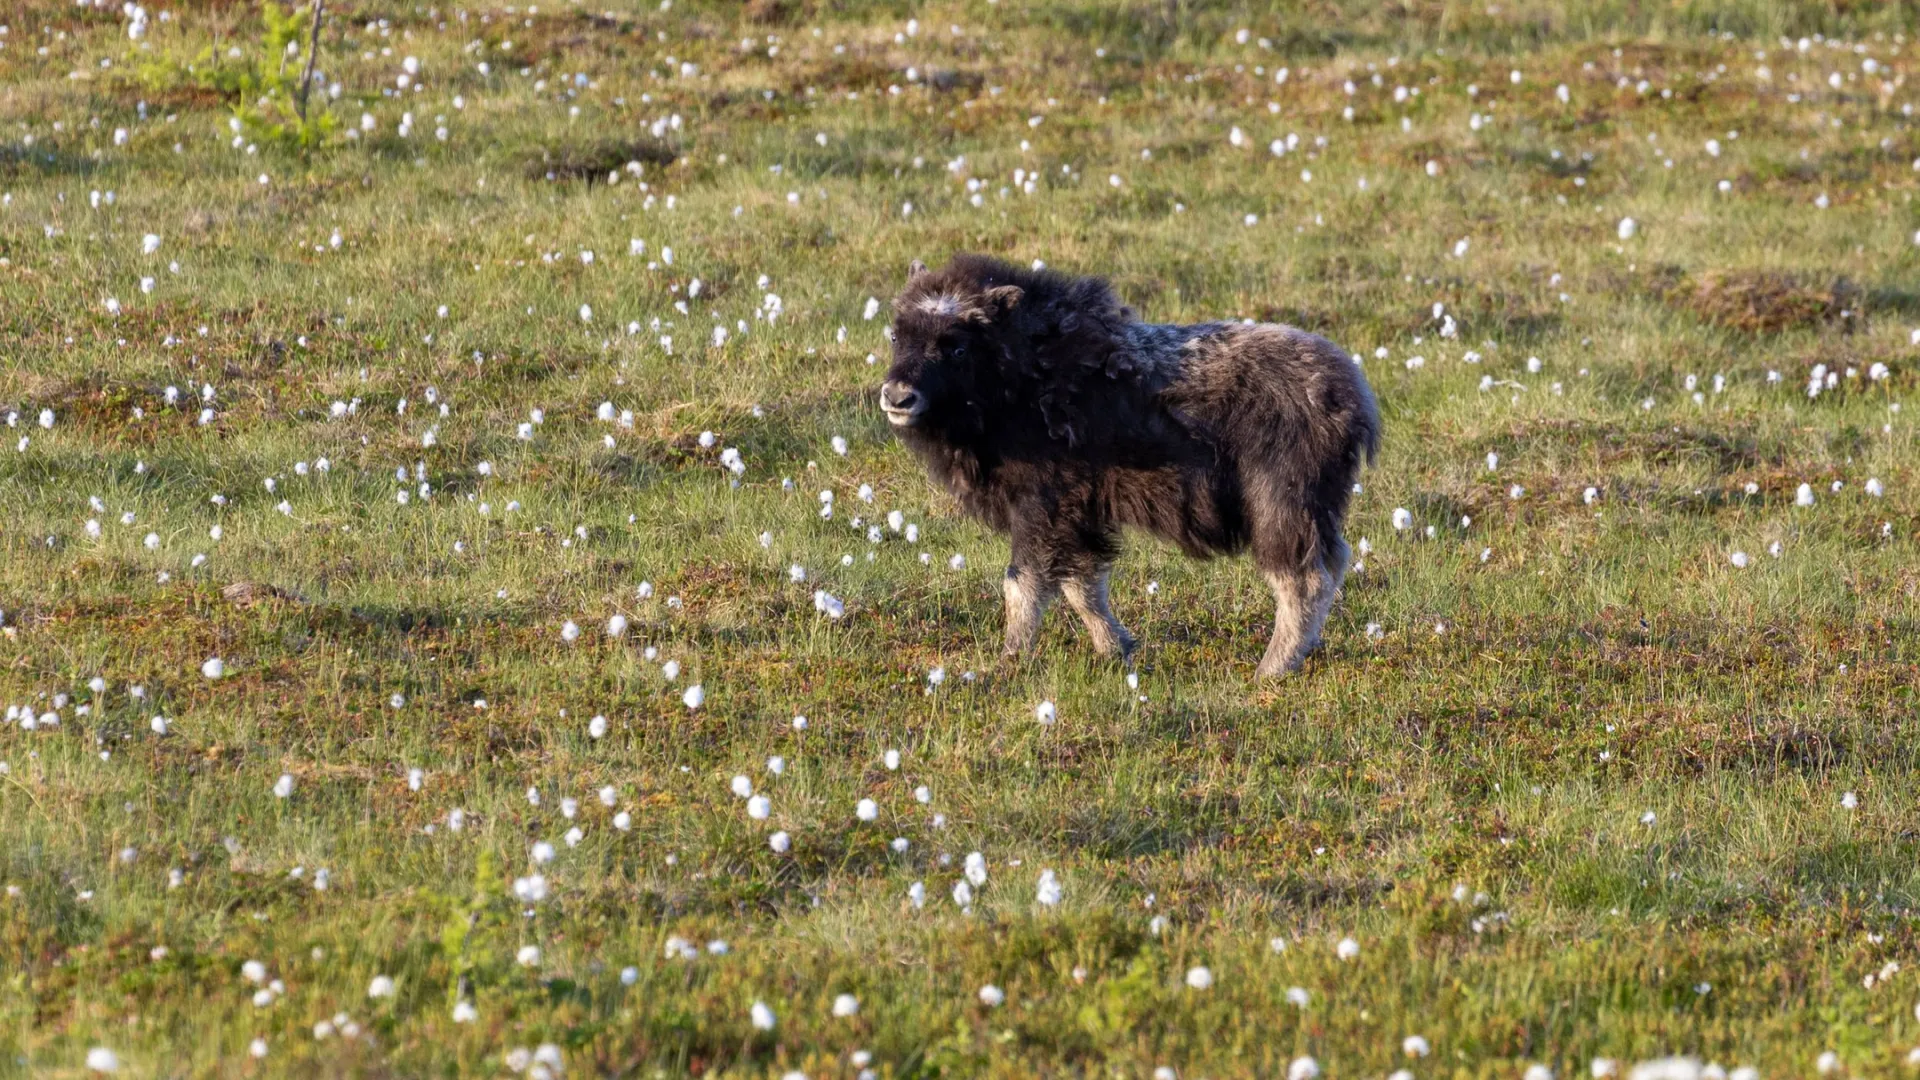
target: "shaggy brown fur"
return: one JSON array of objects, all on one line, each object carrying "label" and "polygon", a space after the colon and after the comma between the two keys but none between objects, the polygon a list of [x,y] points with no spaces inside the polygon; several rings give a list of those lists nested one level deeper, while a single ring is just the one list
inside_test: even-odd
[{"label": "shaggy brown fur", "polygon": [[1226,322],[1181,326],[1141,323],[1102,280],[1023,269],[985,257],[963,255],[933,273],[916,261],[895,306],[892,364],[881,391],[882,407],[902,438],[968,513],[1011,535],[1011,561],[1004,580],[1007,654],[1031,645],[1048,602],[1063,595],[1103,653],[1131,654],[1136,641],[1111,613],[1107,584],[1121,526],[1139,527],[1200,558],[1249,550],[1276,595],[1276,624],[1258,674],[1291,672],[1314,647],[1351,557],[1340,531],[1358,470],[1377,453],[1381,420],[1361,370],[1342,350],[1321,338],[1288,326]]}]

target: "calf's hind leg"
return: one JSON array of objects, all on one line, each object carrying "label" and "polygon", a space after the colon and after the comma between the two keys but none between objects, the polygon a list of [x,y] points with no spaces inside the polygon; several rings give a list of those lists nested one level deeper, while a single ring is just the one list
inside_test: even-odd
[{"label": "calf's hind leg", "polygon": [[1315,602],[1308,614],[1304,652],[1311,653],[1320,646],[1325,623],[1343,582],[1351,560],[1351,549],[1344,539],[1336,534],[1331,539],[1323,556],[1323,571],[1330,584],[1324,583],[1315,596]]},{"label": "calf's hind leg", "polygon": [[1086,572],[1067,577],[1062,583],[1062,591],[1068,603],[1086,626],[1096,651],[1102,655],[1117,655],[1124,660],[1136,649],[1137,641],[1112,612],[1109,600],[1110,565],[1103,564]]},{"label": "calf's hind leg", "polygon": [[1320,645],[1321,633],[1346,571],[1350,553],[1344,541],[1336,537],[1329,547],[1303,567],[1262,565],[1263,576],[1275,593],[1276,603],[1275,625],[1266,651],[1256,670],[1256,678],[1280,676],[1297,670],[1306,656]]}]

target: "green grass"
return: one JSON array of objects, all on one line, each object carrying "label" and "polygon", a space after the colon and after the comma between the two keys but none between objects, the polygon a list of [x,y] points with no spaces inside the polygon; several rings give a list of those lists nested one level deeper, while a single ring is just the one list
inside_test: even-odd
[{"label": "green grass", "polygon": [[[0,19],[0,412],[19,413],[0,450],[0,700],[24,709],[0,727],[0,1074],[71,1076],[102,1046],[132,1075],[500,1075],[518,1048],[557,1045],[569,1075],[855,1075],[860,1050],[880,1076],[1277,1076],[1308,1055],[1332,1076],[1503,1077],[1674,1053],[1801,1076],[1829,1049],[1852,1076],[1903,1075],[1915,1022],[1920,536],[1913,398],[1920,275],[1914,6],[1810,3],[1279,5],[813,2],[461,9],[365,2],[332,6],[321,46],[341,130],[310,156],[228,128],[262,30],[249,4],[161,3],[137,43],[119,13],[30,0]],[[1307,670],[1272,686],[1250,683],[1272,606],[1244,562],[1197,563],[1136,537],[1115,576],[1118,612],[1145,641],[1135,690],[1056,612],[1031,663],[996,665],[1003,540],[958,517],[889,435],[875,405],[885,306],[909,263],[969,249],[1105,276],[1151,320],[1257,317],[1309,326],[1364,357],[1388,430],[1350,527],[1371,544]],[[538,842],[557,847],[539,904],[512,896]],[[950,895],[973,851],[990,867],[968,913]],[[771,799],[766,821],[728,790],[738,773]],[[920,535],[865,534],[898,509]],[[257,1006],[248,960],[283,984]],[[1057,908],[1035,902],[1043,868],[1064,886]],[[815,612],[814,588],[845,599],[844,620]],[[1805,393],[1816,363],[1841,373],[1834,390]],[[409,54],[425,89],[393,90]]]}]

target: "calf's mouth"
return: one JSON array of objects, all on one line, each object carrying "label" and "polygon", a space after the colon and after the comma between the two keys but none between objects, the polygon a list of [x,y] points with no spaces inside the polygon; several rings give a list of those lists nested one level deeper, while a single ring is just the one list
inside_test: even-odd
[{"label": "calf's mouth", "polygon": [[926,399],[912,388],[890,380],[882,386],[879,397],[882,410],[891,425],[901,427],[913,425],[926,409]]}]

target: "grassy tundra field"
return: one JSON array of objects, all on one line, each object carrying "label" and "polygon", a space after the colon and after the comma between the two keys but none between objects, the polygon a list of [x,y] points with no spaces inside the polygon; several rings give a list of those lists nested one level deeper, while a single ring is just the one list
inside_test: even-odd
[{"label": "grassy tundra field", "polygon": [[[1570,1078],[1688,1054],[1660,1076],[1903,1076],[1920,1037],[1920,746],[1915,745],[1920,513],[1913,399],[1920,348],[1920,14],[1910,3],[1288,4],[1027,0],[477,5],[348,0],[328,6],[306,120],[296,110],[309,26],[249,3],[153,0],[141,11],[15,0],[0,25],[0,608],[0,1073],[161,1075],[1292,1076]],[[1320,653],[1290,679],[1252,683],[1273,602],[1245,561],[1198,563],[1136,538],[1115,575],[1117,611],[1146,642],[1132,680],[1056,611],[1032,661],[997,663],[1004,540],[958,517],[890,434],[876,404],[890,300],[909,263],[966,249],[1106,276],[1150,320],[1282,320],[1325,334],[1360,358],[1385,414],[1386,450],[1354,504],[1355,568]]]}]

